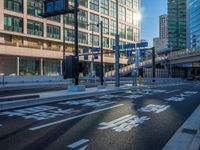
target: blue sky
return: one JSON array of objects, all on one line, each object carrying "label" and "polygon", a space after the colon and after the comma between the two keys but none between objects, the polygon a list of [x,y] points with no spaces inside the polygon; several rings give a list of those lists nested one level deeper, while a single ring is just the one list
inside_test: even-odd
[{"label": "blue sky", "polygon": [[141,14],[142,18],[141,23],[141,38],[147,40],[149,42],[149,46],[152,46],[153,40],[154,37],[158,37],[159,35],[159,16],[163,14],[167,14],[167,0],[141,0]]}]

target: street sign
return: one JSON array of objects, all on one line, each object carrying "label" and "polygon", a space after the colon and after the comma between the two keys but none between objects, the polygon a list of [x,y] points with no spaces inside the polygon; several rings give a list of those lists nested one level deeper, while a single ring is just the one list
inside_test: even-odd
[{"label": "street sign", "polygon": [[133,51],[131,50],[127,50],[126,56],[128,57],[132,57],[133,55]]},{"label": "street sign", "polygon": [[140,55],[141,57],[145,57],[145,50],[140,50]]},{"label": "street sign", "polygon": [[[119,45],[119,49],[130,49],[141,48],[148,47],[148,42],[141,42],[139,43],[132,43],[123,45]],[[113,50],[115,51],[116,47],[117,46],[113,46]]]},{"label": "street sign", "polygon": [[95,54],[94,57],[94,59],[98,59],[98,54]]},{"label": "street sign", "polygon": [[92,48],[92,50],[90,51],[95,52],[99,52],[100,50],[100,48]]},{"label": "street sign", "polygon": [[89,52],[89,49],[85,48],[87,49],[83,49],[83,53],[86,54],[90,53]]},{"label": "street sign", "polygon": [[88,55],[86,53],[84,56],[84,60],[88,60]]},{"label": "street sign", "polygon": [[68,0],[44,0],[43,3],[43,11],[41,15],[41,16],[45,17],[58,16],[56,15],[66,14],[68,10]]}]

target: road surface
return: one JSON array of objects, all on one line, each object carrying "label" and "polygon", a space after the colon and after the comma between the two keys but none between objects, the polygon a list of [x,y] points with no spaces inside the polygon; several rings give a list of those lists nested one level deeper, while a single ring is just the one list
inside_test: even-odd
[{"label": "road surface", "polygon": [[171,86],[156,87],[137,90],[138,91],[128,90],[121,93],[104,95],[96,97],[91,97],[46,104],[35,106],[22,108],[0,112],[0,149],[5,150],[89,150],[161,150],[167,142],[177,130],[192,113],[200,103],[199,97],[200,95],[200,83],[184,83],[182,84],[175,84]]}]

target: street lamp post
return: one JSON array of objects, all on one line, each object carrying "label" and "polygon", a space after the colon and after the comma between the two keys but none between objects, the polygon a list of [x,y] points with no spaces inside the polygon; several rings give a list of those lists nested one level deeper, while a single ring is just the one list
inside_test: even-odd
[{"label": "street lamp post", "polygon": [[120,56],[119,49],[119,41],[118,26],[119,22],[118,13],[118,0],[116,0],[116,29],[115,44],[115,81],[116,81],[115,85],[116,87],[120,87],[120,81],[119,77],[120,79],[119,74],[119,54]]}]

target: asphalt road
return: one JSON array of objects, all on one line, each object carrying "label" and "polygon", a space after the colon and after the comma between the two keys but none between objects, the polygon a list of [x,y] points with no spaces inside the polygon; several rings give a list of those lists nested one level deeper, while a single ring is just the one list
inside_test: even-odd
[{"label": "asphalt road", "polygon": [[82,150],[158,150],[162,149],[175,132],[192,113],[200,103],[199,99],[200,93],[200,83],[188,83],[179,85],[148,88],[146,89],[135,91],[127,91],[122,93],[99,96],[60,102],[23,108],[0,112],[0,149],[3,150]]}]

